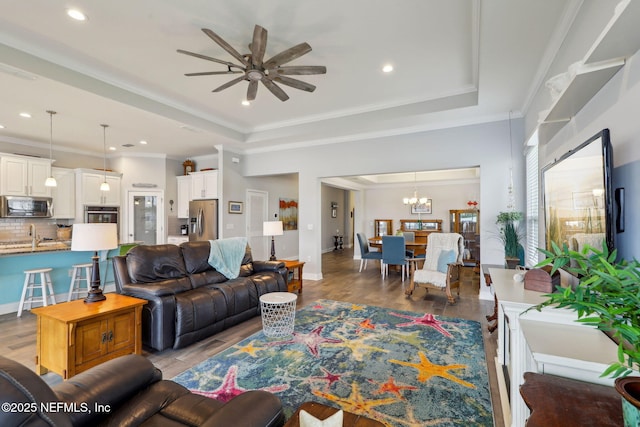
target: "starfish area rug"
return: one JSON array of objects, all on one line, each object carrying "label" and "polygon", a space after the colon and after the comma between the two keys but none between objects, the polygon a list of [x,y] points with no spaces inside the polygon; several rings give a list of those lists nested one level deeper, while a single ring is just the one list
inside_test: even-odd
[{"label": "starfish area rug", "polygon": [[377,420],[388,426],[494,426],[481,325],[474,321],[326,300],[320,300],[296,311],[295,330],[291,336],[280,338],[268,338],[260,331],[172,379],[194,392],[219,400],[226,401],[248,390],[259,389],[271,392],[280,397],[287,419],[305,401],[315,401]]}]

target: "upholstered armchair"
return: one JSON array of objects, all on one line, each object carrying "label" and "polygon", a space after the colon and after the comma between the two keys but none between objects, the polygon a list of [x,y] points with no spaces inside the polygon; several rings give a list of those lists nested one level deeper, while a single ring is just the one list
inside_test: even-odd
[{"label": "upholstered armchair", "polygon": [[452,289],[457,288],[459,293],[460,279],[461,269],[463,265],[462,261],[464,248],[464,241],[462,236],[457,233],[431,233],[428,237],[426,254],[422,268],[412,271],[410,284],[405,294],[411,295],[416,286],[423,287],[428,291],[429,288],[441,290],[446,293],[449,303],[454,304],[456,301],[452,294]]}]

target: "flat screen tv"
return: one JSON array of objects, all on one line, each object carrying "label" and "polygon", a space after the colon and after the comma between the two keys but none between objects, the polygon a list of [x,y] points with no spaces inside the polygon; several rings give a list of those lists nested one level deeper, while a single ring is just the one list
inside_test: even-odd
[{"label": "flat screen tv", "polygon": [[546,248],[550,250],[552,241],[561,247],[566,244],[572,249],[580,251],[587,245],[597,248],[602,248],[603,239],[611,251],[614,247],[612,175],[613,161],[609,130],[604,129],[574,149],[568,152],[551,164],[543,168],[542,177]]}]

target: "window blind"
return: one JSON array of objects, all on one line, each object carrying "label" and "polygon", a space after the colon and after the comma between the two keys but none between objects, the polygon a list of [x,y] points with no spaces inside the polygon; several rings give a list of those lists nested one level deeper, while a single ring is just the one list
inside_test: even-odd
[{"label": "window blind", "polygon": [[538,150],[537,131],[528,143],[525,160],[526,166],[526,255],[525,264],[532,267],[538,263],[540,253],[537,248],[540,247],[538,240],[539,220],[539,181],[538,158]]}]

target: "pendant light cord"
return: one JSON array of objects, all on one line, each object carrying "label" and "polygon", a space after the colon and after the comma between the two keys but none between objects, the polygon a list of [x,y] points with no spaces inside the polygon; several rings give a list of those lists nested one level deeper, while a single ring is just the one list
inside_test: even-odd
[{"label": "pendant light cord", "polygon": [[104,178],[104,182],[106,182],[106,128],[110,125],[106,124],[100,124],[103,128],[103,166]]},{"label": "pendant light cord", "polygon": [[50,115],[50,164],[52,167],[52,147],[53,121],[53,115],[57,112],[50,110],[45,111]]}]

